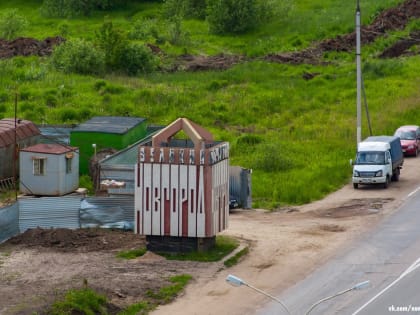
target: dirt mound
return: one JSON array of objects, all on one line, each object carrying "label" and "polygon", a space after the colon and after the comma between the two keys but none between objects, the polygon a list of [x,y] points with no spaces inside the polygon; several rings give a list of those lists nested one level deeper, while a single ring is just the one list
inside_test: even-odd
[{"label": "dirt mound", "polygon": [[[395,7],[384,11],[376,17],[372,24],[361,27],[361,43],[364,44],[372,43],[377,37],[385,35],[389,31],[404,29],[408,23],[410,19],[416,18],[420,18],[420,2],[416,0],[408,0]],[[332,51],[341,52],[350,52],[354,50],[356,46],[356,34],[354,32],[344,35],[340,35],[335,38],[325,40],[306,50],[297,52],[271,55],[267,56],[265,60],[276,62],[298,64],[302,63],[315,64],[319,64],[322,56],[326,52]]]},{"label": "dirt mound", "polygon": [[132,232],[127,231],[100,229],[80,229],[74,230],[62,228],[50,229],[34,228],[36,229],[29,229],[23,233],[8,240],[5,244],[18,245],[22,247],[38,247],[49,248],[63,252],[86,252],[130,248],[134,248],[145,247],[145,241],[144,237],[137,235]]},{"label": "dirt mound", "polygon": [[232,55],[219,54],[214,56],[204,56],[182,55],[177,58],[176,66],[171,70],[176,71],[182,70],[185,71],[192,71],[215,70],[225,70],[240,62],[244,61],[246,59],[242,56]]},{"label": "dirt mound", "polygon": [[409,38],[405,39],[402,39],[398,41],[393,45],[384,50],[380,56],[378,57],[383,58],[393,58],[401,56],[408,56],[413,55],[416,53],[413,51],[409,49],[416,45],[417,49],[414,51],[419,51],[418,46],[419,48],[420,40],[420,31],[410,32]]},{"label": "dirt mound", "polygon": [[49,37],[44,40],[40,41],[32,38],[23,38],[23,37],[12,40],[11,41],[0,39],[0,59],[11,58],[17,56],[27,56],[31,55],[46,56],[51,54],[54,46],[58,45],[64,42],[65,40],[64,38],[58,36],[54,37]]}]

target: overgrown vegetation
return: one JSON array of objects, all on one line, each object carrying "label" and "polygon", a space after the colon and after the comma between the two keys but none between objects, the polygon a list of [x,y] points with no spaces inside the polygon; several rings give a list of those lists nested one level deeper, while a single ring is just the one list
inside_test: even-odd
[{"label": "overgrown vegetation", "polygon": [[106,300],[107,300],[105,296],[97,293],[90,288],[86,287],[78,290],[76,289],[69,290],[66,294],[63,300],[56,301],[52,306],[50,314],[53,315],[74,314],[74,313],[90,315],[99,314],[103,315],[107,314],[106,305]]},{"label": "overgrown vegetation", "polygon": [[[105,315],[109,314],[108,309],[110,305],[106,296],[97,292],[88,286],[86,279],[83,288],[79,289],[72,289],[66,292],[64,297],[54,302],[47,314],[54,315],[79,314],[90,315],[94,315],[98,314]],[[130,315],[147,314],[161,304],[165,304],[171,302],[184,288],[192,278],[192,276],[187,274],[182,274],[180,275],[173,276],[168,279],[170,284],[161,288],[156,291],[150,290],[145,293],[144,300],[133,304],[117,313],[119,315]]]},{"label": "overgrown vegetation", "polygon": [[209,250],[197,252],[181,253],[158,253],[170,260],[187,260],[194,261],[209,262],[218,261],[230,253],[239,246],[239,242],[235,239],[227,236],[220,235],[216,237],[216,242],[215,247]]},{"label": "overgrown vegetation", "polygon": [[[38,13],[43,1],[10,1],[0,2],[0,14],[14,8],[32,27],[20,30],[19,35],[40,38],[64,34],[69,43],[82,42],[107,56],[103,74],[100,62],[96,68],[92,63],[102,60],[100,54],[91,60],[89,73],[77,63],[68,68],[70,56],[64,54],[58,68],[51,67],[51,62],[55,57],[19,57],[0,61],[0,117],[11,117],[13,113],[12,96],[17,86],[19,93],[19,116],[40,123],[79,123],[95,115],[120,115],[124,113],[147,118],[149,123],[167,124],[179,117],[187,117],[213,132],[216,139],[229,141],[231,149],[231,164],[253,169],[252,178],[253,206],[273,209],[286,204],[302,204],[318,199],[348,182],[351,172],[348,160],[354,156],[356,140],[356,83],[354,53],[328,52],[324,57],[325,65],[292,65],[269,63],[263,59],[267,54],[304,49],[315,41],[354,31],[355,3],[336,0],[328,1],[268,1],[276,7],[287,6],[273,19],[263,18],[256,28],[245,28],[243,33],[217,35],[211,34],[207,8],[203,14],[203,1],[189,0],[179,18],[170,21],[164,16],[165,4],[159,1],[132,1],[106,9],[94,8],[88,17],[74,16],[70,19],[47,18]],[[396,59],[377,59],[378,54],[400,37],[420,28],[420,22],[413,20],[407,29],[393,32],[362,48],[363,75],[370,116],[374,134],[391,134],[401,124],[417,124],[420,119],[418,108],[420,59],[418,55]],[[169,72],[179,55],[215,55],[220,53],[241,55],[255,58],[224,71],[186,72]],[[382,10],[398,4],[401,0],[377,0],[361,3],[362,24],[370,23]],[[145,44],[157,45],[163,52],[143,57]],[[114,32],[122,36],[122,46],[114,53]],[[366,117],[363,117],[362,134],[368,136]],[[304,79],[304,74],[318,74],[310,80]],[[107,34],[102,42],[98,36],[102,31]],[[81,63],[84,56],[75,55]],[[121,60],[131,62],[118,65]],[[125,52],[123,47],[132,47]]]},{"label": "overgrown vegetation", "polygon": [[43,0],[42,5],[40,9],[41,14],[47,17],[53,17],[70,18],[78,16],[88,16],[95,10],[109,10],[126,4],[127,0],[93,0],[89,1],[83,0]]},{"label": "overgrown vegetation", "polygon": [[248,246],[244,248],[231,257],[224,261],[224,265],[229,268],[237,264],[241,258],[249,253],[249,248]]},{"label": "overgrown vegetation", "polygon": [[0,38],[4,38],[8,40],[15,38],[17,35],[27,27],[28,27],[28,23],[27,19],[23,16],[19,14],[17,9],[8,9],[3,12],[0,16]]},{"label": "overgrown vegetation", "polygon": [[160,304],[164,304],[169,302],[173,300],[183,289],[192,278],[192,276],[187,274],[182,275],[174,276],[168,280],[173,284],[159,289],[157,292],[149,291],[146,294],[148,297],[153,299]]},{"label": "overgrown vegetation", "polygon": [[125,251],[119,252],[117,255],[118,258],[131,259],[135,259],[135,258],[143,256],[146,253],[147,249],[145,248],[138,248],[140,249],[136,249]]}]

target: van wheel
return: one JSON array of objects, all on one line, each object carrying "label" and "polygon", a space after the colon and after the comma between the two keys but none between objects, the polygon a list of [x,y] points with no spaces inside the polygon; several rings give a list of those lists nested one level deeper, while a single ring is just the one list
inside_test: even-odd
[{"label": "van wheel", "polygon": [[388,188],[389,182],[389,176],[387,176],[386,179],[385,184],[384,182],[383,187],[384,189]]},{"label": "van wheel", "polygon": [[395,181],[399,181],[400,174],[400,170],[398,167],[397,170],[396,170],[394,175],[393,176],[393,180]]},{"label": "van wheel", "polygon": [[354,189],[358,189],[358,184],[357,183],[353,183],[353,187]]}]

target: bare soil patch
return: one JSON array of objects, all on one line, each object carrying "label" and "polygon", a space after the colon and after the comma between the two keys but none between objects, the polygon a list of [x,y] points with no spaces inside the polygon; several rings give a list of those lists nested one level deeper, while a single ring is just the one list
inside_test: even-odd
[{"label": "bare soil patch", "polygon": [[42,248],[48,248],[60,252],[87,252],[120,249],[132,249],[145,247],[146,243],[144,238],[131,232],[126,231],[99,229],[100,228],[74,230],[61,228],[53,229],[48,229],[37,228],[33,229],[29,229],[23,233],[8,240],[5,245],[14,245],[21,248],[31,248],[35,247]]},{"label": "bare soil patch", "polygon": [[51,54],[54,46],[64,43],[65,39],[59,36],[54,37],[49,37],[43,40],[36,40],[38,39],[20,37],[13,40],[7,41],[9,40],[0,39],[0,59],[11,58],[17,56],[29,56],[31,55],[46,56]]},{"label": "bare soil patch", "polygon": [[117,230],[93,229],[44,229],[39,228],[28,230],[24,233],[8,240],[0,246],[0,310],[0,314],[47,314],[50,305],[57,299],[62,297],[68,289],[81,288],[87,285],[96,291],[107,296],[109,301],[108,310],[109,314],[114,314],[126,307],[142,300],[148,300],[147,291],[157,292],[162,287],[171,285],[169,278],[174,275],[185,274],[199,275],[217,271],[223,263],[216,263],[212,269],[205,263],[168,261],[162,257],[151,252],[147,252],[144,256],[130,260],[117,258],[117,252],[145,247],[145,238],[130,232],[125,232]]}]

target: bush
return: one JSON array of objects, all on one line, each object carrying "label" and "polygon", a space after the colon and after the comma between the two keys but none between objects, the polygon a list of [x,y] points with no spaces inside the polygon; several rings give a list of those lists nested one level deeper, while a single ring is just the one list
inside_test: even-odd
[{"label": "bush", "polygon": [[47,17],[54,17],[69,18],[74,17],[80,15],[89,15],[93,7],[91,1],[77,0],[44,0],[42,5],[40,9],[41,14]]},{"label": "bush", "polygon": [[158,21],[155,19],[138,19],[133,22],[132,27],[132,28],[129,32],[128,37],[129,39],[149,41],[150,39],[154,39],[156,40],[160,37],[159,33],[161,32],[160,30],[160,26],[158,25]]},{"label": "bush", "polygon": [[67,73],[90,74],[100,74],[104,72],[105,66],[105,59],[104,54],[100,51],[91,43],[81,39],[75,39],[66,42],[56,47],[52,55],[52,65],[58,70]]},{"label": "bush", "polygon": [[68,18],[78,16],[89,16],[94,9],[103,10],[108,10],[112,9],[126,5],[127,1],[125,0],[96,0],[92,1],[82,0],[44,0],[40,10],[41,10],[41,14],[47,17],[63,17]]},{"label": "bush", "polygon": [[128,43],[122,50],[119,61],[119,68],[125,72],[129,75],[136,75],[140,73],[147,73],[151,72],[155,69],[157,65],[157,61],[155,57],[149,48],[142,44],[136,43]]},{"label": "bush", "polygon": [[234,33],[243,33],[256,27],[258,19],[257,5],[256,0],[208,0],[207,17],[211,33],[217,34]]},{"label": "bush", "polygon": [[59,111],[59,117],[60,121],[65,122],[69,122],[78,121],[78,117],[79,117],[78,113],[75,109],[71,107],[72,108],[61,108]]},{"label": "bush", "polygon": [[205,19],[206,13],[206,0],[187,0],[186,15],[188,17],[200,19]]},{"label": "bush", "polygon": [[126,44],[126,40],[123,34],[120,30],[114,28],[112,21],[105,21],[102,25],[100,29],[96,33],[96,41],[98,45],[102,50],[104,54],[104,58],[105,64],[108,69],[114,69],[118,68],[119,61],[121,52],[123,48]]},{"label": "bush", "polygon": [[206,14],[206,0],[164,0],[164,8],[163,12],[165,18],[170,19],[173,17],[177,16],[193,18],[204,19]]},{"label": "bush", "polygon": [[18,14],[18,9],[10,9],[3,12],[0,16],[0,37],[10,40],[16,37],[18,33],[25,29],[28,25],[26,18]]},{"label": "bush", "polygon": [[284,0],[279,3],[279,1],[269,0],[266,1],[262,0],[208,0],[207,9],[207,20],[209,24],[210,32],[215,34],[238,33],[244,33],[255,28],[260,25],[271,21],[275,18],[279,18],[287,16],[293,5],[293,0]]}]

